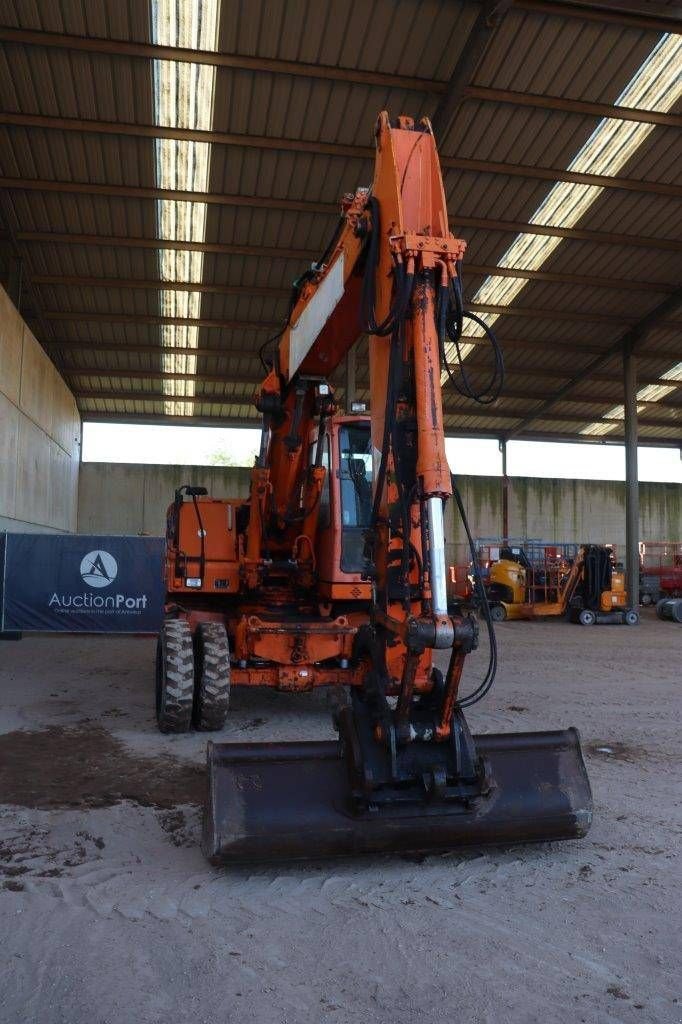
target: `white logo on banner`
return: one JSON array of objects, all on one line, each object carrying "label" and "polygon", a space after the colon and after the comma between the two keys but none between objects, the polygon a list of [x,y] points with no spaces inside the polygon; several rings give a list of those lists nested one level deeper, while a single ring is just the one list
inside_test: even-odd
[{"label": "white logo on banner", "polygon": [[102,588],[110,585],[117,576],[118,568],[116,560],[109,552],[102,550],[95,550],[87,554],[82,560],[80,566],[80,574],[83,581],[91,587]]}]

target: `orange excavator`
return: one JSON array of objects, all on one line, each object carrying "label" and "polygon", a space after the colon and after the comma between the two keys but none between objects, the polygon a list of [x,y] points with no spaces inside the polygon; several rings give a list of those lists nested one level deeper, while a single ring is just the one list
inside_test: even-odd
[{"label": "orange excavator", "polygon": [[[255,400],[262,417],[262,437],[248,500],[212,500],[202,488],[181,487],[168,513],[166,562],[167,604],[157,655],[157,717],[161,730],[220,729],[226,716],[231,685],[300,690],[336,683],[350,687],[350,702],[336,716],[339,741],[207,745],[208,796],[202,844],[211,862],[290,859],[394,850],[421,851],[471,844],[549,840],[583,836],[590,825],[593,803],[576,730],[472,736],[463,713],[492,687],[497,657],[489,612],[490,659],[484,680],[462,693],[464,659],[478,645],[478,621],[470,613],[447,611],[444,506],[454,492],[445,452],[441,379],[450,379],[462,394],[480,401],[493,401],[502,386],[503,368],[500,350],[486,325],[494,356],[489,380],[476,389],[460,341],[464,313],[461,280],[465,243],[451,235],[439,162],[430,123],[402,117],[392,124],[384,111],[377,120],[374,183],[344,198],[338,227],[322,258],[296,282],[285,325],[262,354],[267,374]],[[330,377],[362,334],[369,335],[371,409],[368,416],[338,415]]]}]

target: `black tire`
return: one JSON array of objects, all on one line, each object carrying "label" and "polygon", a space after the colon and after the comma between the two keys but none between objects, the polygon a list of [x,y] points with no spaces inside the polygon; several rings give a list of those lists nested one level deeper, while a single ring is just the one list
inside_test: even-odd
[{"label": "black tire", "polygon": [[502,622],[506,620],[507,616],[506,610],[503,604],[493,604],[490,608],[491,619],[495,622]]},{"label": "black tire", "polygon": [[194,658],[192,637],[189,625],[185,620],[164,620],[157,643],[156,670],[156,712],[158,727],[162,733],[182,733],[190,730],[194,703]]},{"label": "black tire", "polygon": [[639,624],[639,615],[637,611],[632,609],[625,612],[624,620],[625,624],[632,626]]},{"label": "black tire", "polygon": [[579,623],[584,626],[590,626],[596,624],[596,613],[590,609],[583,609],[579,612],[578,619]]},{"label": "black tire", "polygon": [[229,642],[225,626],[220,623],[208,622],[199,624],[196,637],[196,682],[193,720],[195,728],[202,731],[216,731],[222,729],[225,723],[229,707],[230,695],[230,665]]}]

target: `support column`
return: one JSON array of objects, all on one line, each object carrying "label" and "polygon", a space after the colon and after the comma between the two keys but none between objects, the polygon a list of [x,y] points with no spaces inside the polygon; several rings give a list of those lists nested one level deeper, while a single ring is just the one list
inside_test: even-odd
[{"label": "support column", "polygon": [[499,440],[499,447],[502,457],[502,535],[503,539],[508,539],[509,535],[509,481],[507,469],[507,444],[506,439]]},{"label": "support column", "polygon": [[639,507],[637,442],[638,436],[637,389],[637,377],[636,358],[633,353],[631,345],[626,344],[623,350],[624,408],[626,511],[626,531],[625,557],[626,585],[628,592],[629,606],[637,611],[639,604]]},{"label": "support column", "polygon": [[351,411],[351,403],[356,400],[356,357],[357,345],[354,345],[348,352],[346,357],[345,372],[345,408],[348,415]]}]

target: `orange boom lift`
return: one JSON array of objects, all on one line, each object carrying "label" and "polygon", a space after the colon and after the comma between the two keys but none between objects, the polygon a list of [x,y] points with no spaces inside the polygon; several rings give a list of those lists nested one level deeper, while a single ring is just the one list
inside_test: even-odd
[{"label": "orange boom lift", "polygon": [[[338,228],[323,257],[296,282],[287,321],[274,342],[271,366],[255,400],[264,423],[248,501],[214,501],[200,488],[181,488],[168,514],[167,615],[159,640],[157,667],[157,717],[163,731],[222,727],[232,684],[301,690],[340,683],[351,687],[351,703],[338,715],[339,742],[210,745],[203,847],[211,861],[294,858],[384,850],[422,850],[471,843],[557,839],[584,835],[592,818],[590,790],[576,731],[471,736],[463,711],[490,690],[496,658],[492,628],[490,665],[484,681],[466,696],[459,690],[466,656],[478,643],[478,623],[471,614],[448,614],[444,549],[444,505],[454,492],[446,458],[440,374],[448,373],[459,390],[477,399],[458,350],[464,315],[461,299],[461,267],[465,244],[450,233],[440,167],[430,123],[401,116],[393,125],[384,111],[377,121],[374,184],[344,197]],[[370,334],[370,417],[338,416],[330,376],[363,333]],[[486,397],[491,401],[501,388],[502,360],[495,344],[496,360]],[[459,375],[448,369],[448,352],[459,357]],[[434,662],[440,651],[444,672]]]}]

